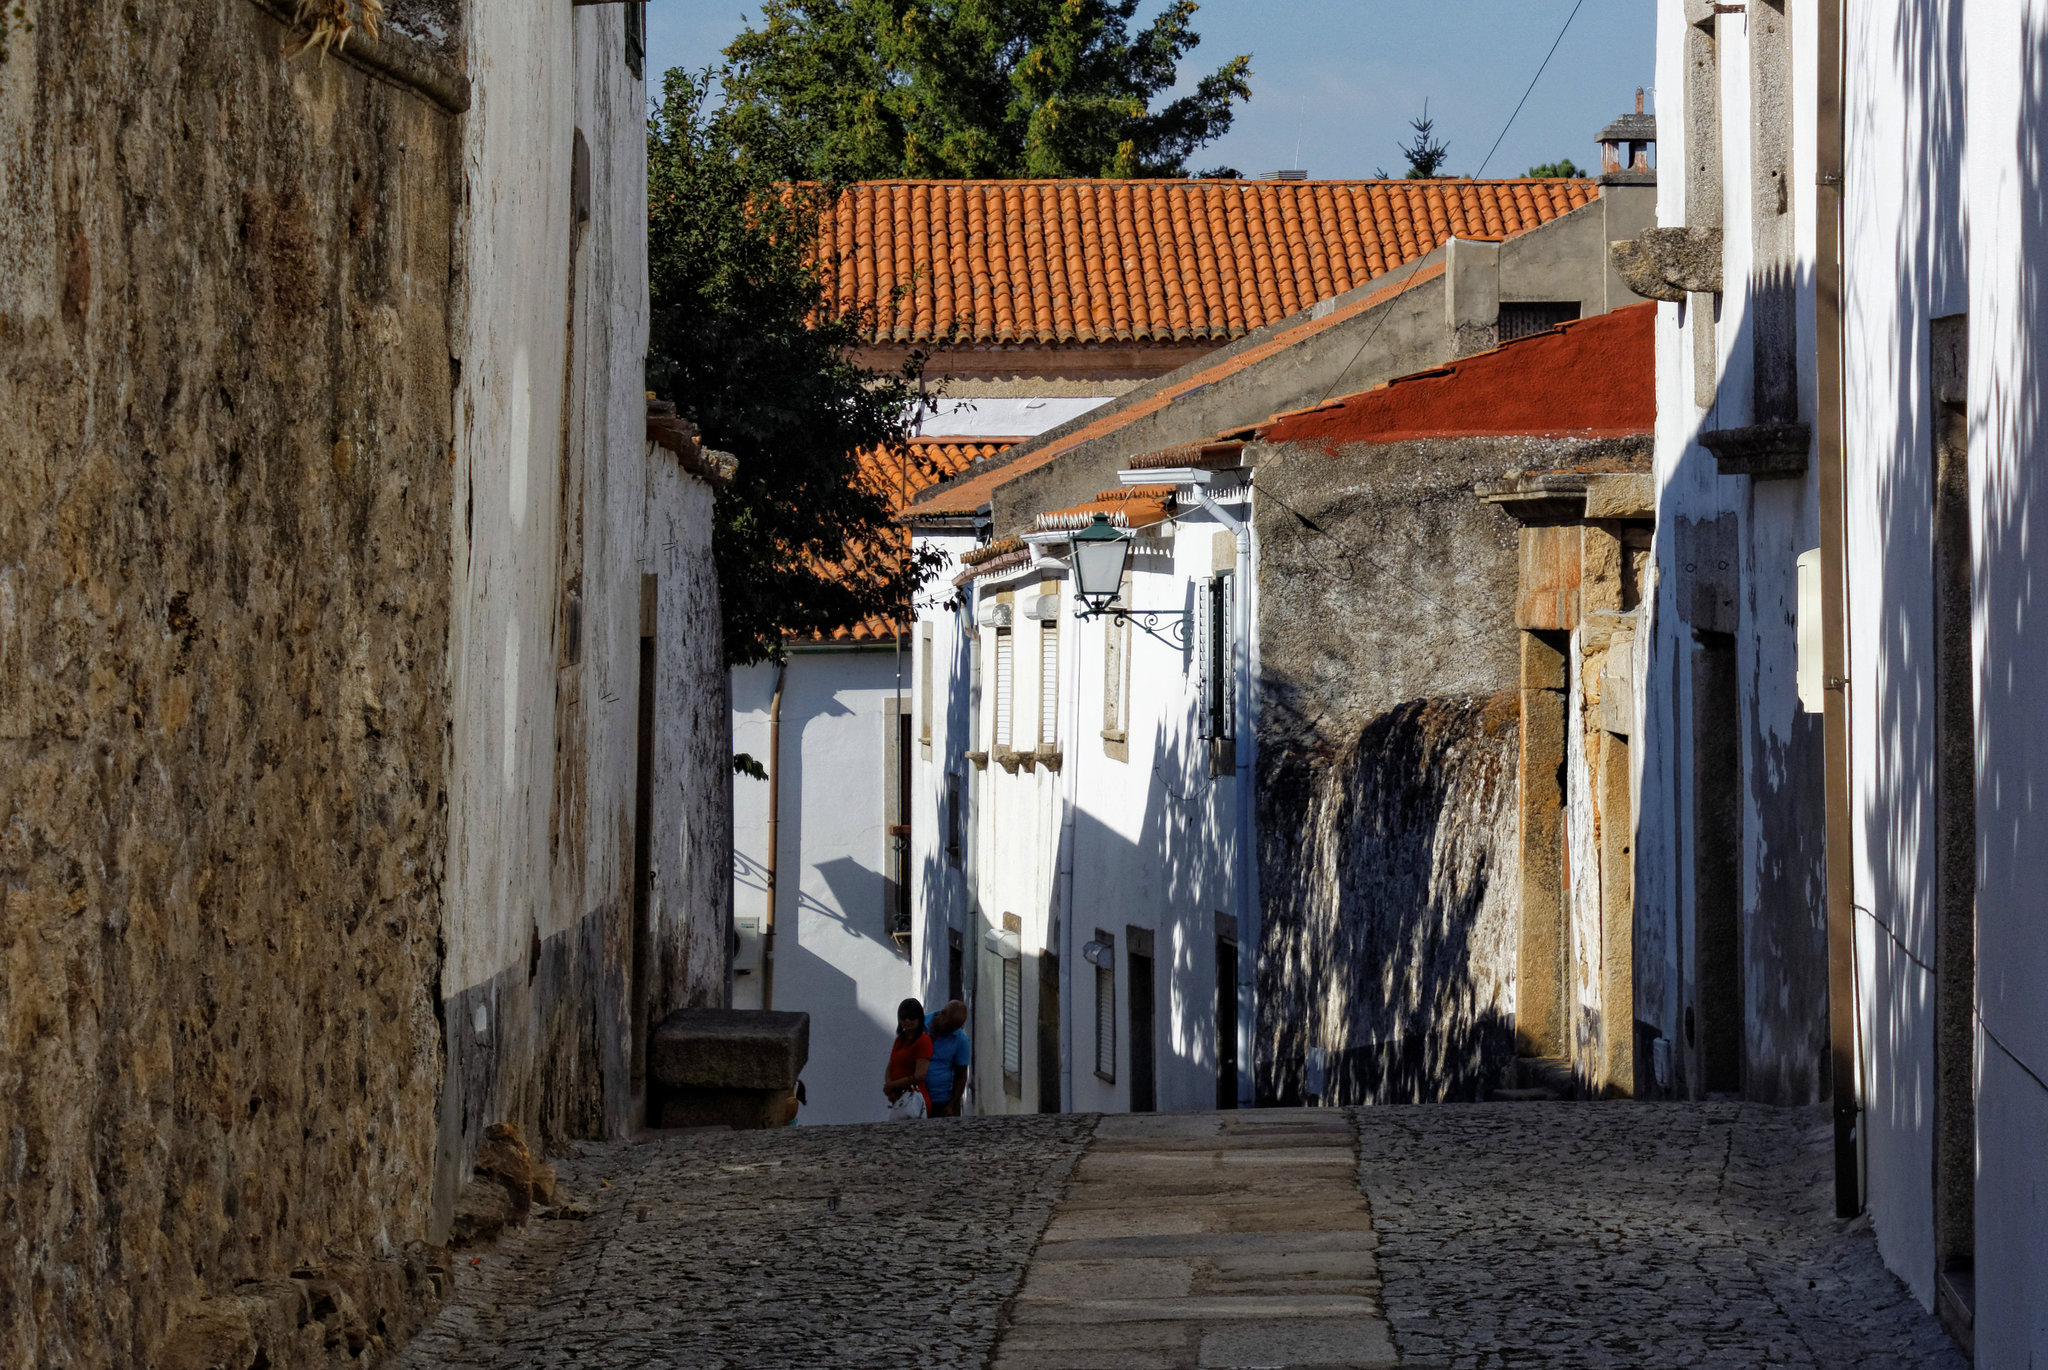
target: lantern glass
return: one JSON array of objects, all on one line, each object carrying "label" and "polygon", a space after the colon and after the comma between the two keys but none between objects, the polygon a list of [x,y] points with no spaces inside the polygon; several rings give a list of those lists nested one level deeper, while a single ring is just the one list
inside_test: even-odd
[{"label": "lantern glass", "polygon": [[1093,612],[1099,613],[1117,598],[1120,592],[1130,546],[1129,535],[1111,526],[1105,514],[1097,513],[1089,526],[1076,534],[1072,541],[1073,566],[1077,593]]}]

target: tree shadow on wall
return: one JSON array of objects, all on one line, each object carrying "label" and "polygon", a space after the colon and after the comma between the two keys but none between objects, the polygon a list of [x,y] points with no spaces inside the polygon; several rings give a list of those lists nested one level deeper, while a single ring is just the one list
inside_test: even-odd
[{"label": "tree shadow on wall", "polygon": [[[1481,1098],[1508,1068],[1515,1053],[1504,970],[1512,965],[1518,701],[1508,692],[1475,700],[1416,698],[1373,719],[1354,740],[1337,748],[1280,750],[1262,753],[1258,789],[1263,924],[1258,973],[1257,1096],[1261,1103],[1294,1104],[1305,1099],[1308,1047],[1329,1050],[1323,1103],[1418,1102]],[[1266,681],[1263,710],[1299,708],[1284,682]]]}]

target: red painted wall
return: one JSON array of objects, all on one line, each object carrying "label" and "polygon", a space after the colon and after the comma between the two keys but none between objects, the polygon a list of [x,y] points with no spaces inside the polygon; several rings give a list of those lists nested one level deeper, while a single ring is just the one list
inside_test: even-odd
[{"label": "red painted wall", "polygon": [[1442,367],[1396,379],[1372,390],[1269,420],[1255,431],[1259,441],[1322,446],[1333,453],[1341,444],[1471,436],[1613,437],[1649,433],[1655,420],[1654,304],[1644,303],[1572,323]]}]

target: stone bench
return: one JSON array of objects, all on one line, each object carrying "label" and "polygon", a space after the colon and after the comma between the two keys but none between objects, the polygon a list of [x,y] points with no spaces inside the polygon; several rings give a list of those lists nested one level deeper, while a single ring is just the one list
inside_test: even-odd
[{"label": "stone bench", "polygon": [[795,1089],[808,1058],[809,1015],[801,1012],[701,1008],[673,1011],[653,1032],[649,1064],[649,1119],[653,1126],[664,1128],[715,1126],[748,1129],[784,1126],[795,1119]]}]

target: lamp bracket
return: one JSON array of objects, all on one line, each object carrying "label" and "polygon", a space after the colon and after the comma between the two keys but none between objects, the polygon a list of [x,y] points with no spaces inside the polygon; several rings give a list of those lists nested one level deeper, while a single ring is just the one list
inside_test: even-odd
[{"label": "lamp bracket", "polygon": [[1142,631],[1162,642],[1177,649],[1185,649],[1188,639],[1188,609],[1156,609],[1136,610],[1113,605],[1086,609],[1076,616],[1082,619],[1114,618],[1133,623]]}]

